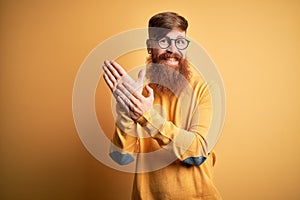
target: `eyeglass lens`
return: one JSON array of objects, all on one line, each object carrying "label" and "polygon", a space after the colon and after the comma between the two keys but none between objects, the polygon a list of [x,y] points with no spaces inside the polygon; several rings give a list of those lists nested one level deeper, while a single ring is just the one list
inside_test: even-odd
[{"label": "eyeglass lens", "polygon": [[168,48],[171,44],[173,39],[175,41],[175,45],[178,49],[182,50],[186,48],[187,48],[187,47],[189,43],[189,41],[187,39],[183,38],[171,39],[167,37],[165,37],[161,38],[158,42],[159,46],[164,49]]}]

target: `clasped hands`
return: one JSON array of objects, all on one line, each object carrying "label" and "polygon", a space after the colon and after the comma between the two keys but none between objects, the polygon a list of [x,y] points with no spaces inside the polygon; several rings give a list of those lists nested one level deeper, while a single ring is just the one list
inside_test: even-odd
[{"label": "clasped hands", "polygon": [[131,78],[126,72],[117,62],[113,61],[109,61],[105,60],[103,68],[104,70],[104,74],[103,76],[105,80],[106,84],[107,84],[116,100],[119,104],[119,108],[123,109],[126,113],[131,119],[136,120],[140,117],[146,112],[153,106],[154,96],[152,88],[149,87],[149,85],[146,85],[147,96],[142,95],[143,89],[143,82],[145,75],[145,70],[141,70],[138,75],[138,80],[136,81]]}]

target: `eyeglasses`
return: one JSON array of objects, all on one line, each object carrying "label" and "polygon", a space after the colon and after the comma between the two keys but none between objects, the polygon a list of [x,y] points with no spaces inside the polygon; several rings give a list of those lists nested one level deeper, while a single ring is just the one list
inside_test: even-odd
[{"label": "eyeglasses", "polygon": [[190,41],[185,38],[182,38],[172,39],[166,36],[158,40],[154,40],[157,41],[160,48],[162,49],[166,49],[171,46],[173,40],[174,42],[175,40],[175,45],[177,49],[182,50],[186,49],[188,46],[190,42]]}]

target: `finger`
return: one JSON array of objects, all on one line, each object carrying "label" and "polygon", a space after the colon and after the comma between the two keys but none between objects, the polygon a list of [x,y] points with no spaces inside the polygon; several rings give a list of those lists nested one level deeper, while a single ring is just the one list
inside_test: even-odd
[{"label": "finger", "polygon": [[130,103],[129,105],[132,110],[132,106],[137,107],[137,106],[139,103],[138,99],[134,96],[133,97],[132,93],[123,86],[123,82],[122,84],[120,84],[117,86],[118,90],[119,90],[126,96],[129,101],[130,99]]},{"label": "finger", "polygon": [[146,85],[146,90],[148,94],[147,97],[153,97],[154,96],[153,89],[148,85]]},{"label": "finger", "polygon": [[131,78],[128,74],[126,74],[121,77],[121,82],[126,82],[131,85],[135,84],[135,80]]},{"label": "finger", "polygon": [[126,72],[117,62],[112,60],[111,62],[110,60],[110,63],[121,76],[125,75],[126,73]]},{"label": "finger", "polygon": [[116,77],[114,76],[108,68],[108,67],[104,65],[103,68],[104,72],[113,84],[116,85],[117,81]]},{"label": "finger", "polygon": [[115,91],[115,95],[114,95],[117,100],[117,98],[121,98],[121,99],[124,103],[127,109],[130,110],[131,110],[131,109],[133,106],[133,104],[130,100],[120,89],[116,89]]},{"label": "finger", "polygon": [[[107,65],[107,71],[115,78],[113,78],[117,85],[118,82],[128,82],[130,84],[134,84],[135,82],[126,72],[117,62],[113,61],[105,61],[105,62]],[[112,80],[112,77],[111,78]]]},{"label": "finger", "polygon": [[[129,84],[125,82],[123,82],[122,85],[124,85],[125,88],[129,91],[132,96],[139,100],[140,100],[144,97],[143,96],[142,94],[138,92],[140,88],[134,88]],[[143,86],[138,86],[141,87]]]},{"label": "finger", "polygon": [[113,92],[115,88],[114,84],[110,79],[106,73],[105,72],[103,76],[106,83],[109,87],[112,92]]},{"label": "finger", "polygon": [[132,95],[130,92],[130,91],[127,90],[123,85],[123,83],[117,85],[117,89],[123,93],[121,94],[126,96],[126,98],[130,99]]},{"label": "finger", "polygon": [[137,114],[133,112],[128,113],[130,114],[130,116],[133,120],[137,120],[141,115]]},{"label": "finger", "polygon": [[118,72],[121,76],[121,78],[122,82],[126,82],[130,84],[134,84],[135,82],[127,73],[122,66],[121,66],[115,61],[110,61],[110,62],[115,69],[115,70],[119,71]]},{"label": "finger", "polygon": [[138,78],[138,82],[142,84],[145,76],[145,70],[143,69],[139,71]]},{"label": "finger", "polygon": [[118,110],[119,106],[120,106],[121,108],[125,110],[125,111],[128,116],[130,111],[127,105],[119,95],[118,97],[117,95],[116,100],[119,104],[117,107]]},{"label": "finger", "polygon": [[119,80],[121,78],[121,74],[119,74],[119,73],[111,63],[112,62],[110,62],[106,60],[105,59],[104,63],[107,68],[115,78],[117,80]]}]

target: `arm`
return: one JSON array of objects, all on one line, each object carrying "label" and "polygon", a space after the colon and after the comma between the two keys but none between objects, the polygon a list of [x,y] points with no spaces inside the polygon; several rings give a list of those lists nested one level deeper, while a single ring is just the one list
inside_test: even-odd
[{"label": "arm", "polygon": [[116,125],[114,135],[112,139],[112,143],[110,153],[110,157],[116,162],[121,165],[125,165],[135,161],[131,153],[136,152],[137,150],[137,131],[138,127],[135,121],[132,120],[133,115],[129,108],[126,104],[127,99],[125,98],[124,94],[120,93],[118,88],[122,86],[122,82],[126,82],[132,85],[135,91],[140,92],[142,91],[143,77],[144,76],[143,71],[139,74],[139,80],[135,81],[130,77],[122,67],[113,61],[105,61],[103,66],[104,72],[103,76],[106,83],[110,89],[113,95],[117,99],[116,109],[117,117],[116,121]]},{"label": "arm", "polygon": [[126,113],[121,109],[119,104],[117,102],[116,108],[117,116],[115,130],[114,135],[112,139],[112,143],[109,156],[116,162],[121,165],[125,165],[130,163],[134,161],[132,154],[133,153],[137,151],[137,139],[136,135],[137,131],[137,125],[132,119],[128,117]]},{"label": "arm", "polygon": [[207,143],[205,137],[207,134],[210,123],[212,110],[211,99],[208,89],[207,84],[201,83],[203,84],[197,84],[194,88],[195,100],[191,102],[182,102],[183,106],[191,103],[196,106],[186,114],[192,117],[186,130],[178,127],[172,122],[165,119],[155,110],[151,109],[142,115],[137,121],[160,145],[161,147],[165,148],[174,152],[178,159],[188,164],[193,165],[199,165],[204,162],[209,153],[207,150]]},{"label": "arm", "polygon": [[[143,87],[138,87],[131,81],[124,81],[120,84],[120,74],[124,75],[125,73],[122,67],[115,63],[109,63],[105,69],[105,74],[104,78],[111,89],[118,102],[126,109],[130,118],[139,123],[160,145],[160,146],[169,150],[173,151],[178,158],[185,163],[192,165],[199,165],[203,162],[209,154],[207,151],[207,143],[205,139],[210,122],[211,112],[211,101],[209,92],[206,84],[197,84],[194,88],[194,92],[196,99],[191,102],[187,102],[195,105],[195,108],[188,114],[192,116],[189,126],[185,129],[187,130],[178,127],[173,123],[165,119],[157,112],[152,107],[154,98],[152,89],[148,86],[146,86],[147,96],[143,96],[141,89]],[[141,75],[136,83],[140,84],[144,74]],[[107,77],[113,77],[109,79],[109,81]]]}]

